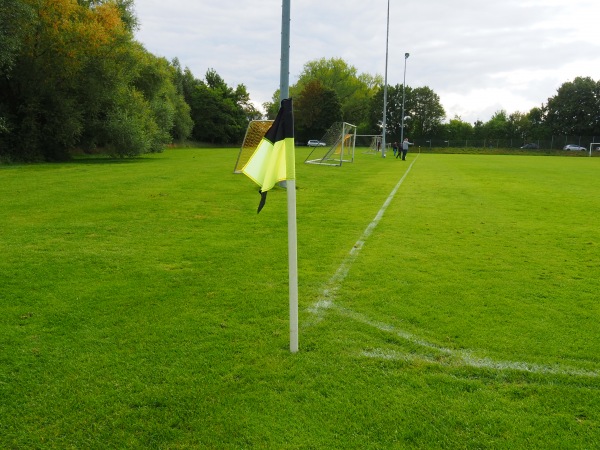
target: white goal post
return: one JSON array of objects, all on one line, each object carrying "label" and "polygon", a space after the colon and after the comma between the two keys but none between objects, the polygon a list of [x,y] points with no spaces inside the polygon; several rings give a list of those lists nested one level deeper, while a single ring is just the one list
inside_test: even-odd
[{"label": "white goal post", "polygon": [[590,158],[592,156],[592,152],[595,151],[599,151],[600,153],[600,143],[590,143],[589,154]]},{"label": "white goal post", "polygon": [[314,164],[336,166],[341,166],[343,162],[353,162],[354,156],[356,137],[356,126],[345,122],[335,122],[320,140],[321,145],[315,146],[308,156],[305,161],[306,164]]}]

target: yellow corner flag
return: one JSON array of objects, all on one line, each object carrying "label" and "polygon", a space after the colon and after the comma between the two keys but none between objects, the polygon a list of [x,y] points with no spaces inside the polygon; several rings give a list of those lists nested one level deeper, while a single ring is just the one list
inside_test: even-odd
[{"label": "yellow corner flag", "polygon": [[292,98],[281,100],[280,109],[273,123],[242,170],[242,172],[260,186],[261,199],[257,213],[260,212],[266,201],[266,194],[277,182],[295,179],[295,161],[294,128],[293,109]]}]

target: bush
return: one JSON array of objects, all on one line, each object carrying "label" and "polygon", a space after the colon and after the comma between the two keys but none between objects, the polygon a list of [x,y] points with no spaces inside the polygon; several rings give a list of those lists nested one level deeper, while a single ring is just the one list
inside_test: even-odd
[{"label": "bush", "polygon": [[105,137],[105,145],[110,156],[131,157],[147,153],[161,152],[168,141],[168,137],[157,124],[150,106],[141,93],[135,90],[131,90],[122,97],[122,101],[109,113],[106,124]]}]

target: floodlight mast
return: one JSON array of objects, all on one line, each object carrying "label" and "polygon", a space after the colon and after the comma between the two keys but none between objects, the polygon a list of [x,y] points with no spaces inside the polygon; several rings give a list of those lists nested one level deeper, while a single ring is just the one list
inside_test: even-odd
[{"label": "floodlight mast", "polygon": [[389,19],[390,1],[388,0],[387,5],[387,17],[386,40],[386,45],[385,68],[384,90],[383,109],[382,132],[382,142],[381,148],[382,158],[385,158],[386,144],[386,124],[387,102],[387,84],[388,62],[388,54],[389,32]]},{"label": "floodlight mast", "polygon": [[406,72],[406,68],[407,60],[410,55],[409,53],[405,53],[404,72],[403,86],[402,101],[402,107],[401,128],[401,146],[404,140],[404,136],[405,104],[405,94]]},{"label": "floodlight mast", "polygon": [[[288,243],[289,304],[290,328],[290,351],[294,353],[298,352],[298,275],[297,252],[297,231],[296,208],[296,186],[295,179],[286,180],[287,195]],[[290,48],[290,29],[291,13],[290,0],[282,0],[282,21],[281,44],[280,89],[280,101],[289,98],[289,70]]]},{"label": "floodlight mast", "polygon": [[291,19],[290,14],[290,0],[282,0],[282,22],[281,43],[280,88],[280,101],[289,98],[289,69],[290,47],[290,23]]}]

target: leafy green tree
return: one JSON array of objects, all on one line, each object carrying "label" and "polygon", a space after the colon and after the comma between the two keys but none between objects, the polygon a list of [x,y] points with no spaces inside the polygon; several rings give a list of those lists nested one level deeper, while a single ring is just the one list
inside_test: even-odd
[{"label": "leafy green tree", "polygon": [[191,109],[185,100],[183,78],[183,73],[179,61],[176,57],[171,63],[170,68],[172,81],[175,90],[175,94],[172,99],[174,108],[174,120],[171,135],[175,141],[184,141],[191,135],[193,124],[191,117]]},{"label": "leafy green tree", "polygon": [[196,86],[189,101],[192,119],[194,124],[192,133],[192,137],[198,141],[214,143],[229,142],[232,136],[230,128],[230,120],[231,116],[234,111],[234,103],[230,100],[226,100],[216,91],[207,86],[204,82],[200,81]]},{"label": "leafy green tree", "polygon": [[28,5],[19,0],[3,0],[0,3],[0,77],[8,76],[14,64],[18,52],[22,45],[22,41],[26,28],[25,24],[29,22],[33,19],[32,15],[33,11]]},{"label": "leafy green tree", "polygon": [[68,158],[71,150],[77,147],[90,151],[98,147],[105,148],[113,154],[121,156],[132,156],[147,152],[159,151],[176,136],[184,139],[192,128],[188,107],[174,85],[176,74],[167,61],[152,55],[133,39],[132,31],[136,22],[132,11],[133,1],[127,0],[85,1],[59,0],[21,0],[32,12],[21,25],[23,32],[20,36],[19,53],[13,68],[13,77],[0,78],[0,98],[8,99],[0,105],[0,112],[7,118],[2,121],[2,129],[11,131],[1,137],[11,158],[23,160],[47,159],[52,160]]},{"label": "leafy green tree", "polygon": [[116,6],[121,23],[123,24],[128,31],[133,32],[138,26],[138,20],[134,11],[134,0],[77,0],[78,4],[87,8],[92,9],[96,8],[102,5],[110,3]]},{"label": "leafy green tree", "polygon": [[509,137],[509,131],[508,118],[507,114],[505,110],[497,110],[493,115],[488,122],[483,125],[484,132],[485,134],[485,138],[492,139],[505,139]]},{"label": "leafy green tree", "polygon": [[174,140],[185,140],[190,136],[193,125],[190,114],[190,108],[184,100],[183,91],[180,81],[181,75],[176,67],[168,62],[163,58],[159,58],[143,50],[138,53],[138,60],[135,66],[137,71],[133,84],[143,95],[147,101],[159,130],[155,137],[163,145]]},{"label": "leafy green tree", "polygon": [[456,116],[443,126],[444,133],[443,135],[445,139],[452,141],[465,141],[473,137],[473,127],[470,123],[462,121],[461,116],[455,115]]},{"label": "leafy green tree", "polygon": [[8,80],[4,80],[0,88],[3,98],[8,99],[5,108],[12,132],[8,140],[8,147],[16,159],[63,159],[68,157],[69,150],[77,145],[84,132],[88,115],[85,100],[89,99],[87,74],[92,65],[101,61],[106,55],[131,40],[132,36],[122,25],[118,9],[114,3],[106,3],[93,8],[86,7],[69,0],[22,0],[33,12],[28,21],[22,24],[23,31],[18,58],[13,69],[13,76]]},{"label": "leafy green tree", "polygon": [[296,139],[304,142],[314,138],[318,139],[322,137],[333,123],[341,121],[342,119],[341,105],[335,91],[324,87],[320,81],[315,79],[304,86],[303,90],[300,92],[294,105],[295,113]]},{"label": "leafy green tree", "polygon": [[554,97],[549,98],[546,107],[546,114],[545,121],[553,133],[568,135],[600,135],[600,81],[595,81],[589,77],[577,77],[573,81],[562,84]]},{"label": "leafy green tree", "polygon": [[249,120],[262,116],[250,102],[250,97],[244,85],[239,85],[234,89],[228,86],[215,70],[209,69],[205,76],[205,80],[197,80],[187,68],[183,75],[182,81],[186,102],[190,105],[193,124],[192,137],[198,141],[222,144],[241,143]]},{"label": "leafy green tree", "polygon": [[[400,139],[402,107],[402,85],[396,85],[394,86],[388,86],[387,91],[386,114],[386,135],[395,141]],[[378,134],[382,132],[383,120],[384,87],[381,87],[371,100],[371,105],[370,109],[368,133]],[[411,88],[407,87],[404,95],[406,100],[406,93],[410,93]]]},{"label": "leafy green tree", "polygon": [[517,141],[525,142],[531,134],[531,122],[530,122],[527,114],[523,113],[517,111],[517,112],[512,113],[508,116],[507,125],[507,137],[511,139],[517,139]]},{"label": "leafy green tree", "polygon": [[428,86],[416,88],[409,91],[407,87],[407,99],[405,107],[405,115],[411,118],[404,121],[408,123],[408,132],[414,138],[430,136],[440,132],[442,122],[445,117],[445,110],[441,104],[439,96],[431,89]]},{"label": "leafy green tree", "polygon": [[[343,59],[338,58],[322,59],[306,62],[297,83],[289,88],[291,96],[295,98],[310,83],[316,80],[320,82],[324,88],[334,91],[341,105],[342,120],[356,125],[360,128],[368,127],[371,102],[372,97],[376,94],[383,81],[381,76],[373,76],[369,74],[359,74],[356,68],[347,64]],[[263,105],[267,111],[267,116],[273,119],[279,107],[279,93],[275,92],[272,102]],[[296,114],[296,120],[300,120],[300,116]]]},{"label": "leafy green tree", "polygon": [[[403,86],[399,84],[395,86],[388,86],[387,94],[386,125],[387,133],[395,140],[400,139],[402,124],[402,105],[404,96],[404,135],[413,138],[427,137],[441,132],[442,126],[442,121],[445,116],[445,112],[440,102],[439,96],[428,87],[413,88],[406,86],[403,93]],[[381,88],[371,102],[370,127],[371,132],[380,132],[382,125],[384,88]]]},{"label": "leafy green tree", "polygon": [[153,116],[148,102],[140,91],[131,88],[123,92],[115,107],[108,112],[106,121],[103,127],[106,133],[105,149],[113,156],[126,157],[136,156],[141,153],[160,152],[163,147],[162,139],[163,135]]},{"label": "leafy green tree", "polygon": [[473,125],[473,138],[476,140],[482,140],[486,138],[486,130],[485,130],[483,121],[479,120],[476,120]]},{"label": "leafy green tree", "polygon": [[529,123],[529,132],[526,138],[530,140],[545,139],[552,134],[547,124],[544,119],[545,116],[544,107],[533,107],[527,114],[527,120]]}]

